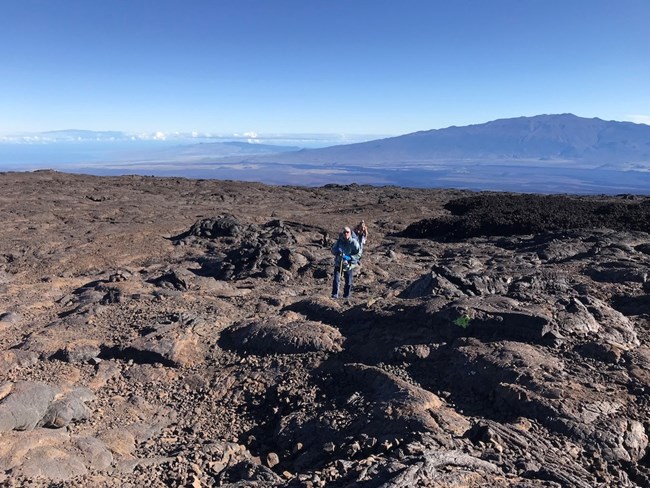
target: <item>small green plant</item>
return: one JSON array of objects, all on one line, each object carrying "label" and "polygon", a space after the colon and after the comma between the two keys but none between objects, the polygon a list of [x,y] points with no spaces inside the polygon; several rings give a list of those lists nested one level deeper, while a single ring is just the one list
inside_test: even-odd
[{"label": "small green plant", "polygon": [[469,325],[471,321],[470,317],[466,315],[462,315],[454,320],[453,323],[458,326],[463,328],[467,328]]}]

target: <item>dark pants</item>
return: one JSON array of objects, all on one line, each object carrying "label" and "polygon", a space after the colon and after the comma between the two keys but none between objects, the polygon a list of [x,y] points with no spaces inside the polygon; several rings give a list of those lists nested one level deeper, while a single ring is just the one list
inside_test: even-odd
[{"label": "dark pants", "polygon": [[[345,281],[344,288],[344,298],[349,298],[351,294],[353,281],[353,269],[351,269],[342,272]],[[338,297],[338,292],[340,284],[340,276],[341,274],[339,266],[335,266],[334,273],[334,279],[332,291],[332,297]]]}]

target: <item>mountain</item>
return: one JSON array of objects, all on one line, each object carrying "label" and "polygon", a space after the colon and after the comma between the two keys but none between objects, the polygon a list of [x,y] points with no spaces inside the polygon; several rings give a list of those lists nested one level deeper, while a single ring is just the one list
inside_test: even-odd
[{"label": "mountain", "polygon": [[606,121],[596,118],[589,119],[568,114],[501,119],[482,124],[416,132],[400,136],[361,143],[306,150],[281,155],[282,162],[345,164],[386,164],[452,162],[456,161],[471,162],[504,163],[537,161],[545,163],[560,162],[577,162],[583,164],[593,164],[650,163],[650,126],[628,122]]}]

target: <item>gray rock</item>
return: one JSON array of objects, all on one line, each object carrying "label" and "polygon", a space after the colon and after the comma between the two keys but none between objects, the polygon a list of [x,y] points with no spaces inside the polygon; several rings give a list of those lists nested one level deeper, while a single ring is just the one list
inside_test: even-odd
[{"label": "gray rock", "polygon": [[77,388],[69,392],[65,393],[62,397],[55,400],[50,404],[39,424],[48,427],[59,428],[69,424],[75,421],[84,420],[90,418],[90,410],[84,403],[94,399],[94,395],[88,388]]},{"label": "gray rock", "polygon": [[402,470],[388,482],[381,484],[379,488],[401,488],[407,486],[470,486],[488,480],[487,475],[501,474],[500,469],[494,464],[477,458],[459,451],[450,450],[448,451],[430,451],[423,454],[422,460],[418,461]]},{"label": "gray rock", "polygon": [[611,283],[623,283],[628,282],[645,283],[650,278],[650,267],[641,264],[637,262],[614,262],[612,263],[600,263],[585,270],[585,271],[593,280]]},{"label": "gray rock", "polygon": [[460,435],[469,429],[469,423],[461,416],[447,407],[439,397],[426,389],[420,388],[379,368],[357,364],[350,364],[345,367],[344,374],[356,383],[372,406],[371,419],[364,428],[364,432],[379,437],[385,437],[391,435],[398,435],[406,429],[414,429],[439,433],[441,438]]},{"label": "gray rock", "polygon": [[89,411],[84,402],[91,400],[94,396],[90,390],[83,388],[77,388],[60,396],[59,390],[44,383],[21,381],[14,384],[12,390],[0,403],[0,432],[14,430],[31,430],[39,426],[53,427],[57,428],[62,427],[74,421],[86,419],[89,415]]},{"label": "gray rock", "polygon": [[99,356],[101,352],[100,346],[97,341],[87,340],[82,339],[82,340],[72,342],[67,344],[62,355],[67,362],[75,364],[87,362]]},{"label": "gray rock", "polygon": [[587,313],[591,318],[592,323],[598,324],[598,334],[603,341],[610,341],[629,346],[635,346],[639,345],[639,340],[634,325],[631,320],[621,313],[614,309],[607,303],[597,298],[590,296],[579,298],[586,309]]},{"label": "gray rock", "polygon": [[84,463],[89,469],[96,470],[105,470],[109,469],[113,461],[113,456],[111,452],[103,442],[94,437],[82,437],[75,440],[75,447],[81,451],[81,456],[84,461]]},{"label": "gray rock", "polygon": [[460,299],[452,302],[438,313],[436,318],[450,330],[455,330],[457,334],[506,339],[540,341],[546,334],[552,330],[552,318],[539,306],[526,305],[510,298],[499,296],[489,296]]},{"label": "gray rock", "polygon": [[202,219],[198,221],[192,226],[188,232],[188,234],[193,236],[213,238],[220,237],[234,237],[239,235],[242,231],[242,226],[238,220],[233,216],[229,214],[225,214],[214,218]]},{"label": "gray rock", "polygon": [[188,278],[184,276],[185,272],[178,270],[167,270],[161,275],[149,281],[152,283],[160,287],[178,291],[185,291],[189,290],[190,286]]},{"label": "gray rock", "polygon": [[32,351],[14,350],[9,350],[0,352],[0,371],[9,372],[17,369],[26,368],[35,365],[38,361],[38,354]]},{"label": "gray rock", "polygon": [[192,328],[179,323],[161,324],[155,326],[153,331],[131,342],[129,346],[123,349],[121,354],[140,363],[152,363],[156,362],[173,366],[190,366],[202,362],[205,356],[204,348],[200,342],[199,337]]},{"label": "gray rock", "polygon": [[31,430],[38,426],[47,412],[51,404],[54,400],[58,390],[44,383],[24,381],[21,381],[14,384],[11,392],[0,404],[0,432],[4,432],[14,430]]},{"label": "gray rock", "polygon": [[403,298],[413,298],[431,296],[433,295],[451,298],[460,298],[465,294],[455,285],[445,277],[433,271],[413,282],[399,295]]},{"label": "gray rock", "polygon": [[88,470],[81,460],[75,456],[69,453],[59,449],[50,447],[43,447],[30,450],[29,455],[24,462],[11,471],[16,476],[22,476],[28,478],[44,478],[52,480],[67,480],[76,476],[82,476],[88,473]]},{"label": "gray rock", "polygon": [[343,340],[341,333],[335,328],[321,323],[304,320],[291,320],[284,321],[280,319],[272,318],[263,321],[256,319],[232,326],[223,332],[223,336],[229,338],[236,348],[256,353],[269,354],[276,353],[291,354],[315,351],[336,352],[340,351]]},{"label": "gray rock", "polygon": [[22,320],[22,316],[18,313],[10,311],[8,312],[0,313],[0,329],[1,329],[7,326],[15,325],[19,324]]}]

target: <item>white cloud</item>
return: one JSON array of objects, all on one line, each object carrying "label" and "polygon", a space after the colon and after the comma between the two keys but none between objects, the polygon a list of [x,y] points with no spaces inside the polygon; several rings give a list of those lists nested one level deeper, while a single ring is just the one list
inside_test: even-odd
[{"label": "white cloud", "polygon": [[247,141],[248,143],[257,144],[263,142],[259,140],[258,139],[258,133],[257,133],[253,131],[249,131],[244,133],[244,136],[247,137]]},{"label": "white cloud", "polygon": [[55,139],[48,138],[37,135],[4,135],[0,137],[0,142],[4,143],[21,144],[44,144],[53,142],[57,142]]},{"label": "white cloud", "polygon": [[636,123],[650,125],[650,115],[628,115],[627,117],[629,121]]},{"label": "white cloud", "polygon": [[158,131],[154,134],[154,139],[163,141],[166,140],[166,135],[164,132]]}]

